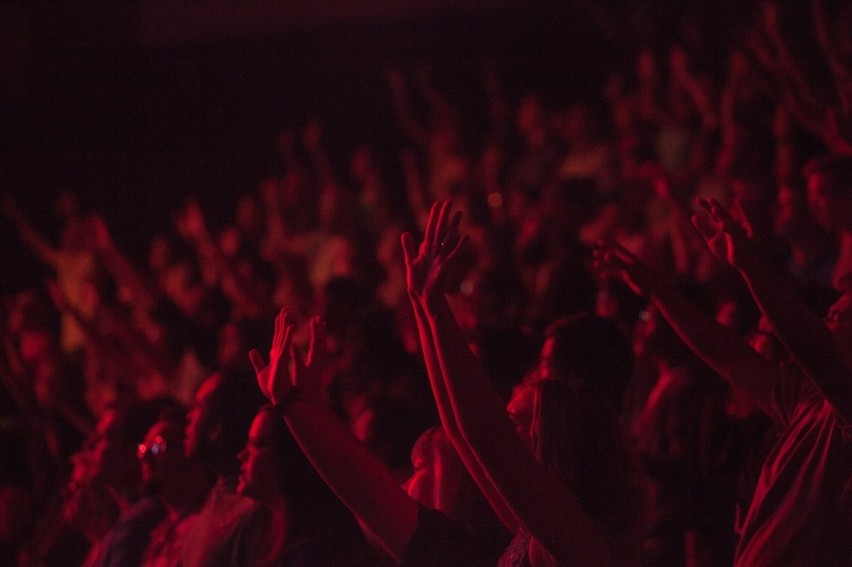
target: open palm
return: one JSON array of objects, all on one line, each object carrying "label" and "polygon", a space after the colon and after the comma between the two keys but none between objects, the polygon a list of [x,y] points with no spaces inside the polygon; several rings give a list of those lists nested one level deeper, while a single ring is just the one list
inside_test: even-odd
[{"label": "open palm", "polygon": [[446,291],[446,283],[448,275],[458,256],[458,252],[467,239],[466,235],[459,235],[458,228],[461,217],[461,212],[452,213],[452,201],[433,204],[429,217],[424,238],[419,247],[415,244],[413,236],[409,233],[403,234],[401,239],[405,259],[408,293],[421,298],[428,298]]}]

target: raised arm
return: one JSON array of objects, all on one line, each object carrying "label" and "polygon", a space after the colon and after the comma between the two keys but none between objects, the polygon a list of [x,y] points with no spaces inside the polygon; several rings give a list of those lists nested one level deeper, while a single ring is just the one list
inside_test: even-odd
[{"label": "raised arm", "polygon": [[24,243],[44,262],[55,268],[58,262],[58,252],[34,226],[29,221],[11,195],[3,194],[3,211],[5,215],[13,224]]},{"label": "raised arm", "polygon": [[178,232],[195,248],[202,266],[213,272],[220,288],[246,316],[251,317],[258,316],[263,313],[266,307],[264,300],[251,290],[244,280],[236,271],[209,234],[200,205],[197,201],[191,199],[186,202],[184,209],[177,219]]},{"label": "raised arm", "polygon": [[286,310],[281,310],[275,321],[275,330],[268,366],[259,351],[253,350],[248,354],[257,374],[258,384],[265,396],[279,408],[294,437],[309,460],[323,480],[396,561],[402,561],[417,526],[419,506],[399,485],[391,473],[353,434],[322,399],[320,380],[324,356],[325,335],[323,325],[316,317],[310,321],[311,339],[307,361],[303,359],[298,347],[292,344],[294,325],[290,323]]},{"label": "raised arm", "polygon": [[827,65],[833,76],[837,94],[844,112],[848,114],[852,111],[852,69],[844,61],[842,53],[835,44],[838,40],[832,36],[828,22],[829,18],[822,0],[810,0],[811,11],[816,39]]},{"label": "raised arm", "polygon": [[113,241],[105,221],[100,215],[93,215],[87,220],[87,225],[94,248],[102,260],[107,270],[119,286],[125,289],[130,296],[124,301],[149,312],[156,306],[158,299],[154,290],[148,285],[140,274],[127,258],[118,248]]},{"label": "raised arm", "polygon": [[852,353],[837,341],[833,333],[807,305],[796,292],[788,276],[766,262],[754,248],[745,231],[735,223],[726,210],[716,201],[702,203],[706,211],[697,215],[696,225],[717,255],[726,260],[742,274],[760,310],[770,323],[774,332],[802,369],[820,388],[835,410],[847,419],[852,419]]},{"label": "raised arm", "polygon": [[578,565],[607,565],[612,552],[602,527],[584,511],[577,497],[552,473],[536,460],[517,434],[498,393],[490,382],[470,349],[445,297],[447,274],[458,268],[459,257],[456,252],[463,241],[455,235],[458,221],[453,221],[451,202],[432,209],[423,246],[428,267],[421,304],[430,326],[446,390],[459,431],[508,508],[539,545],[559,563],[567,562]]},{"label": "raised arm", "polygon": [[[505,503],[459,430],[444,380],[430,325],[421,301],[428,276],[429,260],[428,253],[435,248],[425,246],[425,241],[418,249],[411,234],[406,232],[402,237],[402,245],[405,258],[407,287],[419,334],[422,353],[441,422],[446,433],[466,468],[497,515],[511,533],[516,533],[520,523]],[[460,218],[458,212],[452,222],[455,228],[453,232],[454,238],[458,237],[457,226]],[[455,252],[462,244],[461,240],[456,240],[453,244]],[[431,217],[438,213],[438,204],[432,207]],[[432,222],[429,228],[435,228]]]},{"label": "raised arm", "polygon": [[736,331],[724,326],[699,308],[679,291],[673,283],[650,269],[635,256],[617,244],[598,245],[594,253],[596,268],[602,276],[619,278],[636,293],[645,296],[653,302],[684,343],[710,367],[735,387],[741,388],[764,412],[768,412],[770,394],[775,375],[776,369],[752,349]]}]

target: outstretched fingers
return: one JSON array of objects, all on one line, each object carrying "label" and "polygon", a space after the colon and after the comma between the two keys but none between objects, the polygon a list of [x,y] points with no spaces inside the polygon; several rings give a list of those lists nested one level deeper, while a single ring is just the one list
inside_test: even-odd
[{"label": "outstretched fingers", "polygon": [[717,200],[713,199],[711,201],[711,212],[714,218],[717,222],[720,229],[727,234],[739,239],[746,236],[746,232],[742,226],[733,219],[727,209],[720,204]]},{"label": "outstretched fingers", "polygon": [[263,395],[268,399],[270,399],[271,394],[269,390],[268,379],[264,376],[264,372],[267,368],[267,364],[260,352],[255,349],[251,349],[248,354],[251,363],[256,375],[258,387],[259,387]]},{"label": "outstretched fingers", "polygon": [[307,364],[313,368],[324,363],[326,352],[326,327],[325,322],[319,315],[311,318],[309,325],[310,331],[310,343]]},{"label": "outstretched fingers", "polygon": [[320,317],[313,317],[310,322],[310,342],[307,361],[303,355],[302,351],[297,345],[293,344],[290,351],[294,364],[294,369],[292,385],[297,388],[302,398],[312,400],[320,400],[322,396],[322,370],[325,358],[326,344],[325,324]]},{"label": "outstretched fingers", "polygon": [[417,256],[418,252],[418,248],[413,235],[409,232],[405,232],[401,235],[400,240],[404,257],[404,261],[407,268],[411,267],[414,260]]},{"label": "outstretched fingers", "polygon": [[704,240],[709,241],[718,233],[718,226],[709,210],[693,214],[690,220],[693,225]]},{"label": "outstretched fingers", "polygon": [[276,401],[285,395],[291,389],[290,361],[292,339],[295,326],[291,323],[289,314],[286,308],[282,308],[275,320],[275,327],[272,346],[270,350],[270,362],[265,376],[270,399]]},{"label": "outstretched fingers", "polygon": [[441,210],[441,203],[436,202],[432,205],[427,222],[424,236],[423,245],[428,248],[432,248],[439,244],[435,241]]}]

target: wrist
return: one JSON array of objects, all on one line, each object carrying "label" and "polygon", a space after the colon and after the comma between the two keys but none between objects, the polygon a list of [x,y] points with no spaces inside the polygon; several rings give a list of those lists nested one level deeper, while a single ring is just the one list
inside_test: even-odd
[{"label": "wrist", "polygon": [[302,398],[301,394],[297,388],[293,387],[285,394],[273,403],[273,409],[276,414],[283,417],[292,403]]},{"label": "wrist", "polygon": [[433,290],[430,292],[421,294],[420,299],[423,305],[428,309],[433,311],[448,303],[444,291]]}]

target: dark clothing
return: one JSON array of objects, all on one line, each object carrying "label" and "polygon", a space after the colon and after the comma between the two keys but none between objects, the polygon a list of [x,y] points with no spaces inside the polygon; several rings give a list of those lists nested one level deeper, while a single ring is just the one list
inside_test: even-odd
[{"label": "dark clothing", "polygon": [[166,515],[165,509],[158,499],[146,496],[125,512],[104,539],[100,555],[94,565],[100,567],[124,567],[141,564],[143,554],[150,541],[152,531]]},{"label": "dark clothing", "polygon": [[441,512],[421,506],[416,530],[410,542],[402,566],[407,567],[442,567],[495,566],[505,543],[499,539],[477,534],[463,525],[453,520]]}]

